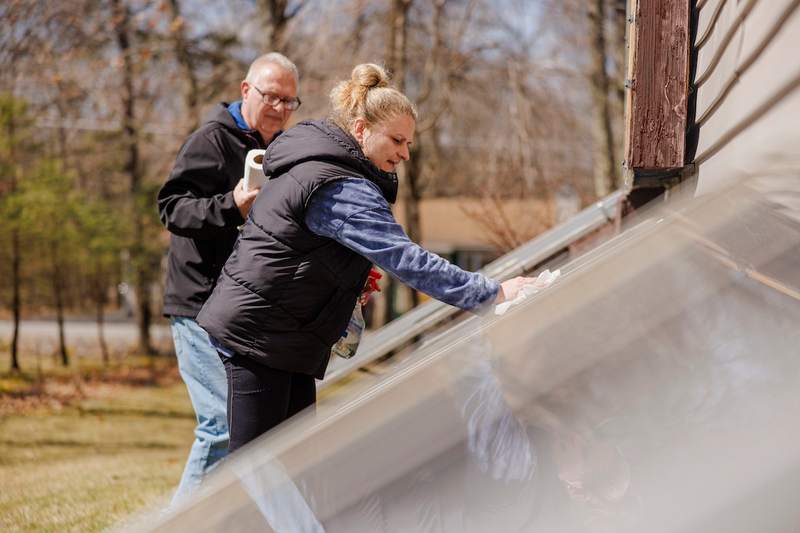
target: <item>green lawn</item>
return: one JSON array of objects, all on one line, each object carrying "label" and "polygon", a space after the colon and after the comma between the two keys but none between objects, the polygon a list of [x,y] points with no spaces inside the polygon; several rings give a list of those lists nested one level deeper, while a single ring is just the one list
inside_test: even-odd
[{"label": "green lawn", "polygon": [[192,438],[194,419],[185,389],[172,368],[148,370],[166,378],[154,380],[120,379],[118,372],[106,380],[105,371],[95,371],[82,381],[55,375],[47,380],[17,377],[0,379],[0,531],[97,531],[112,525],[135,512],[167,501],[178,481]]}]

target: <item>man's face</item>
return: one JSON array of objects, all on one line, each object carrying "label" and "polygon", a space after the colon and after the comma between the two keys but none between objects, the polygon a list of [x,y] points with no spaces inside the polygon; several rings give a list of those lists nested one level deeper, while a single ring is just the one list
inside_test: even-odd
[{"label": "man's face", "polygon": [[243,81],[241,85],[242,103],[242,116],[249,126],[259,132],[265,142],[269,142],[278,131],[284,128],[292,113],[282,101],[273,107],[265,103],[262,93],[269,96],[277,96],[283,99],[297,98],[297,84],[291,72],[276,64],[268,64],[260,70],[254,82]]},{"label": "man's face", "polygon": [[415,122],[413,117],[403,114],[373,125],[367,125],[361,122],[357,121],[355,125],[355,136],[361,146],[365,156],[369,159],[380,169],[387,172],[395,172],[399,163],[409,159],[409,150],[414,138]]}]

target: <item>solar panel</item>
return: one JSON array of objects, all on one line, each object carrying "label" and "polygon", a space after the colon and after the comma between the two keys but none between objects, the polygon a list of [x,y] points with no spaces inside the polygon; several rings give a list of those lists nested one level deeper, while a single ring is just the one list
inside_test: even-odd
[{"label": "solar panel", "polygon": [[752,179],[715,195],[674,201],[647,212],[616,238],[563,267],[557,283],[501,316],[489,315],[465,319],[403,358],[387,361],[378,371],[351,382],[227,459],[192,500],[162,517],[155,525],[131,527],[169,531],[348,531],[793,531],[800,520],[794,496],[800,487],[800,357],[800,264],[800,225],[795,213],[787,213],[785,182],[764,177],[756,184]]},{"label": "solar panel", "polygon": [[[620,190],[589,206],[575,216],[489,264],[481,271],[491,278],[503,280],[527,273],[576,242],[612,221],[620,203],[625,197],[625,192]],[[441,323],[464,312],[456,308],[435,300],[429,300],[406,313],[378,330],[366,334],[356,355],[352,360],[332,359],[324,380],[318,382],[318,390],[324,390],[358,369],[364,367],[407,344],[421,334],[432,331]]]}]

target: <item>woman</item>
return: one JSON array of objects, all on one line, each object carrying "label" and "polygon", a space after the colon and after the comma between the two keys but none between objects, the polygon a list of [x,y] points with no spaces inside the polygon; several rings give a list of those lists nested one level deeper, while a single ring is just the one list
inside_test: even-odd
[{"label": "woman", "polygon": [[323,379],[332,347],[346,327],[373,263],[412,287],[461,309],[474,310],[515,297],[521,286],[534,280],[520,277],[501,284],[478,273],[466,272],[411,242],[393,217],[389,206],[397,197],[396,166],[408,158],[418,113],[405,95],[388,86],[387,73],[375,64],[356,65],[349,80],[339,83],[331,93],[332,114],[330,120],[302,122],[272,142],[265,156],[264,169],[268,179],[254,203],[233,252],[224,267],[213,292],[197,319],[213,338],[225,364],[228,382],[229,451],[233,451],[316,401],[314,378]]}]

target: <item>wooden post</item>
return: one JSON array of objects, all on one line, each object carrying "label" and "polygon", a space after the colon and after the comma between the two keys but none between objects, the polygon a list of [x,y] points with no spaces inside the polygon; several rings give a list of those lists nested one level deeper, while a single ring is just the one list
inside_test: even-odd
[{"label": "wooden post", "polygon": [[626,82],[628,93],[628,120],[626,130],[626,166],[635,173],[641,171],[650,172],[684,167],[690,40],[690,0],[631,0],[629,14],[633,17],[629,38],[632,45],[629,78]]}]

